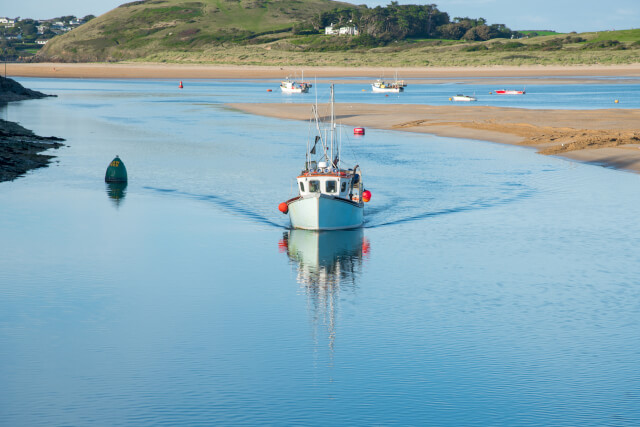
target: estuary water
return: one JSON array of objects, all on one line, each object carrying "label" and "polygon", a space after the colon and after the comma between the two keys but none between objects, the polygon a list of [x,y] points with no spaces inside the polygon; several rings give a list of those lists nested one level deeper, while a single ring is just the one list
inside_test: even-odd
[{"label": "estuary water", "polygon": [[[251,116],[224,106],[228,102],[311,102],[316,94],[293,98],[276,92],[277,84],[267,81],[187,81],[180,91],[176,81],[18,79],[24,85],[59,97],[12,103],[0,110],[0,117],[17,122],[40,135],[65,137],[67,146],[56,151],[55,163],[0,186],[0,425],[494,425],[640,425],[640,175],[538,155],[533,150],[478,141],[368,129],[365,138],[343,137],[344,161],[362,166],[365,187],[372,192],[363,230],[317,233],[290,230],[277,205],[295,194],[294,179],[304,164],[308,123]],[[511,98],[502,103],[530,102],[529,108],[589,108],[586,99],[600,99],[604,109],[620,84],[569,86],[573,101],[554,96]],[[419,96],[375,98],[356,82],[336,87],[337,102],[418,102]],[[123,189],[104,184],[105,169],[117,153],[128,168],[129,184]],[[443,91],[443,86],[415,85],[415,92]],[[474,92],[473,84],[451,88],[453,92]],[[325,102],[327,83],[313,88]],[[637,95],[640,84],[624,89]]]}]

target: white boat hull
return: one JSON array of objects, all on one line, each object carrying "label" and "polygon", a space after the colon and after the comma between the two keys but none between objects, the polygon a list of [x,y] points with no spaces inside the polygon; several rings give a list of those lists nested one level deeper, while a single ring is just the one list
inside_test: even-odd
[{"label": "white boat hull", "polygon": [[372,85],[372,91],[375,93],[398,93],[403,91],[403,88],[399,87],[394,88],[392,87],[388,87],[382,88]]},{"label": "white boat hull", "polygon": [[356,228],[362,226],[364,215],[364,205],[362,202],[358,203],[335,197],[318,193],[309,196],[301,197],[288,204],[290,221],[293,228],[309,230],[335,230]]},{"label": "white boat hull", "polygon": [[467,102],[476,101],[478,100],[474,97],[462,96],[454,96],[453,99],[453,101],[462,102]]},{"label": "white boat hull", "polygon": [[287,88],[282,86],[280,87],[283,93],[291,94],[296,93],[308,93],[309,89],[308,87],[302,88],[298,87],[292,88]]}]

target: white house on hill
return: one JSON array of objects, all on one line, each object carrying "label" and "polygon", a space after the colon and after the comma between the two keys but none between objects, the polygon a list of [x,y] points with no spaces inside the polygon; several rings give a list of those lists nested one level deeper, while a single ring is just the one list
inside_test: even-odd
[{"label": "white house on hill", "polygon": [[334,24],[330,24],[332,25],[325,27],[325,35],[349,35],[354,36],[359,34],[359,32],[356,26],[352,26],[336,28],[335,29]]}]

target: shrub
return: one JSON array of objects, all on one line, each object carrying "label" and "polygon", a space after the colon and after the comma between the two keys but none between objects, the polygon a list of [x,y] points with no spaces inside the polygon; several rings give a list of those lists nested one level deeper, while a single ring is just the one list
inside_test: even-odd
[{"label": "shrub", "polygon": [[489,49],[483,44],[474,44],[474,45],[462,47],[460,50],[464,52],[468,52],[485,51]]}]

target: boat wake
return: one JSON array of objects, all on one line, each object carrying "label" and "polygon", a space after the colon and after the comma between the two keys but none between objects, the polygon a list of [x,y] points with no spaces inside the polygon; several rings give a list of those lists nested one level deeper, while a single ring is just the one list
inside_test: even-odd
[{"label": "boat wake", "polygon": [[[373,208],[368,208],[365,215],[365,222],[363,227],[369,229],[384,227],[424,220],[445,215],[490,208],[508,204],[531,196],[536,192],[532,189],[527,189],[509,197],[501,198],[480,198],[466,204],[435,210],[429,210],[389,220],[389,212],[397,208],[402,201],[399,196],[384,205]],[[143,188],[154,192],[208,202],[227,211],[251,221],[281,229],[290,229],[289,223],[280,223],[253,210],[249,207],[237,201],[213,194],[197,194],[174,189],[159,188],[147,186]]]},{"label": "boat wake", "polygon": [[205,201],[213,204],[225,210],[245,218],[262,224],[285,229],[289,229],[288,224],[278,223],[254,211],[247,206],[234,200],[211,194],[198,194],[186,192],[175,189],[166,189],[146,186],[144,189],[151,190],[159,193],[176,195],[176,196],[189,198],[195,200]]},{"label": "boat wake", "polygon": [[512,203],[532,196],[536,192],[532,189],[527,189],[509,197],[499,198],[492,197],[490,198],[480,198],[463,205],[446,208],[430,211],[425,211],[410,215],[390,220],[383,220],[378,223],[378,217],[383,217],[388,218],[388,212],[390,209],[397,208],[398,204],[393,201],[389,203],[385,206],[381,206],[375,209],[368,209],[366,214],[364,227],[369,229],[395,225],[422,220],[445,215],[491,208]]}]

